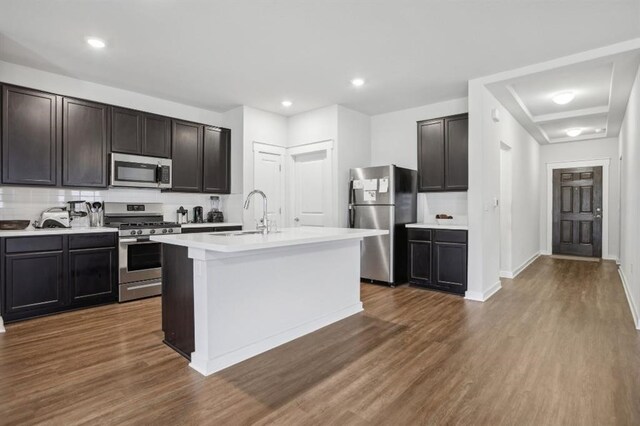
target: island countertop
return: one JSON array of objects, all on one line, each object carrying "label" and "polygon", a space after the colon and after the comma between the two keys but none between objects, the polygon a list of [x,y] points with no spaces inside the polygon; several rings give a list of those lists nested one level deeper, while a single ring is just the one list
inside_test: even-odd
[{"label": "island countertop", "polygon": [[150,239],[158,242],[186,247],[229,253],[291,246],[354,239],[359,239],[365,237],[384,235],[388,234],[387,230],[336,228],[296,227],[280,229],[278,232],[265,235],[261,234],[248,234],[240,231],[225,233],[204,233],[151,236]]}]

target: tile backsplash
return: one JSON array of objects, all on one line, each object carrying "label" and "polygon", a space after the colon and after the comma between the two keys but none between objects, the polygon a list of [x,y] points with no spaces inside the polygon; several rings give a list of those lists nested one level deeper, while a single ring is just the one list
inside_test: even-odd
[{"label": "tile backsplash", "polygon": [[418,207],[417,216],[418,222],[429,222],[434,220],[436,214],[448,214],[454,217],[454,219],[466,218],[468,213],[467,192],[444,192],[440,193],[418,193]]},{"label": "tile backsplash", "polygon": [[[148,202],[163,203],[164,219],[170,221],[176,221],[176,211],[181,205],[189,211],[189,220],[192,220],[192,208],[196,206],[202,206],[205,212],[210,210],[209,194],[197,194],[162,192],[154,189],[116,188],[101,190],[56,188],[0,186],[0,220],[7,220],[22,219],[34,221],[40,217],[41,212],[51,207],[64,206],[67,201],[82,200],[89,202]],[[220,195],[220,206],[225,216],[225,221],[232,222],[242,222],[242,194],[231,194],[229,195]]]}]

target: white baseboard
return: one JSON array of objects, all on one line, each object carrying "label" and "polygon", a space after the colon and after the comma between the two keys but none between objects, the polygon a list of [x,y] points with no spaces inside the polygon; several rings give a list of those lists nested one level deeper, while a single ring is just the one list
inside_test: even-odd
[{"label": "white baseboard", "polygon": [[501,289],[501,283],[499,280],[495,283],[488,289],[483,292],[469,291],[465,291],[465,299],[470,300],[484,302],[486,301],[498,291]]},{"label": "white baseboard", "polygon": [[2,317],[0,315],[0,333],[2,333],[6,332],[6,329],[5,329]]},{"label": "white baseboard", "polygon": [[605,257],[604,255],[602,258],[604,260],[612,260],[619,264],[619,260],[618,260],[617,256],[609,255]]},{"label": "white baseboard", "polygon": [[510,271],[500,271],[500,278],[505,278],[512,279],[513,277],[513,273]]},{"label": "white baseboard", "polygon": [[622,268],[618,268],[618,270],[623,286],[628,302],[636,329],[640,330],[640,312],[633,298],[630,290],[628,287],[628,282]]},{"label": "white baseboard", "polygon": [[515,278],[525,269],[531,264],[543,253],[538,252],[528,259],[513,271],[500,271],[500,278],[506,278],[511,279]]}]

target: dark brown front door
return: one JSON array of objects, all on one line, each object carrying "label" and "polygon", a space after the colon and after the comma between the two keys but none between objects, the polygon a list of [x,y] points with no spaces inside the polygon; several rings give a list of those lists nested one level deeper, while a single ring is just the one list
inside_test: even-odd
[{"label": "dark brown front door", "polygon": [[582,168],[560,169],[553,170],[553,254],[561,254],[594,257],[602,257],[602,167],[584,167]]}]

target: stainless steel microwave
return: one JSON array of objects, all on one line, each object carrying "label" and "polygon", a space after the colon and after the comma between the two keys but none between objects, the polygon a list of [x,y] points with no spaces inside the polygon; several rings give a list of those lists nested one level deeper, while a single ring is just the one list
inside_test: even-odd
[{"label": "stainless steel microwave", "polygon": [[111,186],[151,188],[171,188],[172,160],[170,159],[123,154],[115,153],[111,153],[111,178],[110,182]]}]

